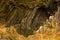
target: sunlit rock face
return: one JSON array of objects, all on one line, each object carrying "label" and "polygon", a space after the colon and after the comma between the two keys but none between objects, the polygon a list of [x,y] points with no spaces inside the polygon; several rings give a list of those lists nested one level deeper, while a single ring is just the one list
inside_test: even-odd
[{"label": "sunlit rock face", "polygon": [[60,25],[60,7],[58,7],[58,9],[55,13],[55,15],[53,19],[54,19],[52,24],[57,27],[59,27]]},{"label": "sunlit rock face", "polygon": [[[54,1],[50,0],[46,1],[48,0],[44,1],[45,0],[29,0],[31,1],[25,0],[21,0],[23,1],[19,0],[18,1],[16,0],[12,0],[6,1],[8,0],[4,0],[0,2],[0,6],[1,4],[0,9],[0,21],[4,22],[6,26],[6,27],[10,27],[11,25],[15,26],[16,30],[19,34],[24,35],[26,37],[32,34],[34,34],[34,32],[40,28],[40,25],[41,27],[48,18],[49,20],[49,17],[50,15],[54,15],[56,13],[54,13],[57,9],[57,7],[59,3],[53,0]],[[51,3],[51,4],[50,5],[50,3]]]}]

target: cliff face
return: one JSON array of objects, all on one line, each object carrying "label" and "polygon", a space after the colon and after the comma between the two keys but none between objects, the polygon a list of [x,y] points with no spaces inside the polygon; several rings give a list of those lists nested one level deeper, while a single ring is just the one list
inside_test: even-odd
[{"label": "cliff face", "polygon": [[47,20],[48,20],[50,16],[54,16],[56,11],[57,11],[58,7],[59,5],[60,7],[59,3],[60,5],[60,1],[58,0],[59,1],[55,0],[29,0],[31,1],[25,0],[20,1],[22,0],[8,0],[10,1],[6,0],[2,0],[0,3],[0,22],[5,24],[6,27],[14,26],[19,34],[21,34],[27,37],[28,36],[32,34],[37,30],[41,27],[39,26],[43,26],[43,25],[46,21]]}]

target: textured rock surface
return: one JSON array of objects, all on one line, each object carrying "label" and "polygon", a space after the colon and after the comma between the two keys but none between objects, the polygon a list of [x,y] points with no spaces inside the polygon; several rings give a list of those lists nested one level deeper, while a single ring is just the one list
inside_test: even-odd
[{"label": "textured rock surface", "polygon": [[27,0],[21,0],[23,1],[19,0],[8,0],[10,1],[6,0],[1,0],[0,5],[0,22],[4,24],[5,24],[6,27],[10,27],[11,25],[15,26],[16,29],[18,33],[24,35],[24,36],[28,36],[32,34],[37,30],[41,27],[39,26],[41,26],[45,23],[48,18],[49,20],[49,16],[54,15],[56,10],[57,10],[58,5],[59,7],[60,1],[58,0],[59,1],[53,0],[29,0],[31,1]]}]

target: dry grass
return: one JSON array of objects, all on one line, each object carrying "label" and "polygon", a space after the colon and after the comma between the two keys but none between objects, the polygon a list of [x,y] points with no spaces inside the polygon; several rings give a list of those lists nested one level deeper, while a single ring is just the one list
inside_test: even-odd
[{"label": "dry grass", "polygon": [[[11,38],[10,39],[12,39],[12,40],[60,40],[60,26],[59,25],[55,26],[56,24],[52,24],[53,22],[52,21],[48,21],[44,24],[44,27],[40,30],[38,32],[35,32],[35,34],[34,35],[30,35],[31,36],[25,37],[23,35],[20,35],[16,32],[16,29],[14,28],[14,26],[11,26],[9,30],[8,31],[6,27],[0,27],[0,35],[5,35],[5,37]],[[51,25],[53,25],[51,29]],[[54,28],[53,26],[55,26]],[[54,21],[55,22],[55,21]]]}]

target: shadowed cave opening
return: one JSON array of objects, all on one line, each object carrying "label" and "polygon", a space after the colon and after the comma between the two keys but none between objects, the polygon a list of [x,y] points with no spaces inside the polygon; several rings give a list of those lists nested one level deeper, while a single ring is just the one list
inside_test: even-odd
[{"label": "shadowed cave opening", "polygon": [[[17,30],[18,33],[25,36],[26,37],[30,36],[28,35],[33,35],[35,31],[37,31],[40,27],[40,25],[41,27],[48,18],[49,20],[50,14],[48,12],[47,7],[46,9],[43,5],[41,8],[40,6],[37,10],[37,11],[34,16],[31,22],[30,26],[26,27],[25,25],[24,27],[22,26],[18,27]],[[27,24],[26,23],[26,25],[27,25]],[[29,28],[30,28],[30,29],[29,30]]]}]

